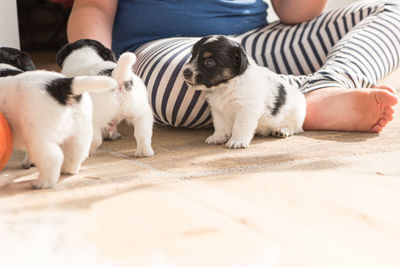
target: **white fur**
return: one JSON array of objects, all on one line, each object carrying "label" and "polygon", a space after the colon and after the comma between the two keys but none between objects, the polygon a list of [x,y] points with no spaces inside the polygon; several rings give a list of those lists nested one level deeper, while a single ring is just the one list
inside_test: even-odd
[{"label": "white fur", "polygon": [[[116,81],[108,77],[75,77],[72,83],[73,94],[82,95],[80,101],[63,105],[56,101],[46,90],[45,86],[52,80],[59,78],[65,78],[65,76],[58,73],[46,71],[30,71],[14,76],[0,77],[0,110],[5,116],[12,128],[14,149],[27,151],[31,160],[37,167],[39,171],[39,178],[33,182],[36,188],[48,188],[54,186],[59,179],[60,173],[69,174],[76,174],[79,170],[82,162],[88,155],[93,134],[92,119],[92,101],[86,91],[105,91],[116,86]],[[8,69],[14,68],[8,65]],[[1,64],[3,69],[5,64]]]},{"label": "white fur", "polygon": [[[153,116],[151,108],[148,102],[147,90],[142,80],[132,72],[132,67],[136,60],[136,56],[132,52],[127,52],[121,55],[117,63],[109,61],[105,61],[99,56],[95,50],[88,46],[73,51],[63,62],[62,73],[70,77],[81,75],[96,75],[103,70],[108,69],[114,69],[112,73],[112,77],[117,80],[119,86],[110,91],[99,94],[90,94],[93,101],[94,113],[93,117],[94,133],[93,142],[91,148],[91,154],[95,152],[102,142],[102,133],[107,132],[115,133],[116,124],[125,119],[126,121],[134,126],[134,134],[137,145],[135,155],[141,157],[148,157],[154,154],[151,144],[153,121]],[[130,91],[124,89],[124,83],[132,80],[133,86]]]},{"label": "white fur", "polygon": [[[303,132],[302,125],[304,121],[306,110],[306,105],[304,96],[300,91],[283,80],[275,73],[264,67],[258,66],[252,59],[248,58],[249,65],[243,74],[235,77],[227,82],[214,87],[208,88],[204,86],[191,86],[196,90],[207,90],[206,99],[210,105],[214,123],[215,133],[206,139],[206,144],[222,144],[226,142],[226,146],[230,148],[244,148],[248,147],[255,133],[263,136],[272,135],[283,137]],[[284,85],[286,92],[286,102],[274,117],[268,107],[273,107],[277,95],[280,84]],[[187,64],[191,68],[194,64]]]}]

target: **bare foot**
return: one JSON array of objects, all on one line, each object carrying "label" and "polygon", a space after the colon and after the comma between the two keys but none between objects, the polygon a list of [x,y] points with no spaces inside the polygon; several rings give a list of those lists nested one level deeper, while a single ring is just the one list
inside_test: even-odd
[{"label": "bare foot", "polygon": [[388,86],[381,85],[370,89],[354,89],[328,88],[312,91],[306,95],[307,111],[305,121],[303,125],[304,130],[330,130],[349,131],[372,132],[381,132],[383,129],[393,118],[394,109],[391,107],[398,103],[398,98],[394,89]]}]

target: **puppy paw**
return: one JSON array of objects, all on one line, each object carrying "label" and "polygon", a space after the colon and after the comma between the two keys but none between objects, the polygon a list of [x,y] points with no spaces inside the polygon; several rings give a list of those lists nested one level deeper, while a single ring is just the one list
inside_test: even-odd
[{"label": "puppy paw", "polygon": [[114,132],[108,136],[103,137],[103,140],[112,141],[114,140],[118,140],[122,138],[121,134],[118,133],[118,132]]},{"label": "puppy paw", "polygon": [[228,148],[235,149],[247,148],[250,144],[250,141],[246,140],[236,140],[230,139],[227,143],[226,145]]},{"label": "puppy paw", "polygon": [[65,167],[63,166],[61,170],[61,173],[65,175],[75,175],[79,173],[79,167]]},{"label": "puppy paw", "polygon": [[35,166],[35,164],[29,161],[22,161],[20,164],[23,169],[30,169],[30,168]]},{"label": "puppy paw", "polygon": [[276,130],[271,132],[271,136],[277,137],[280,138],[286,138],[293,134],[287,129],[283,128],[284,129]]},{"label": "puppy paw", "polygon": [[34,181],[33,180],[32,185],[34,189],[44,189],[51,188],[55,186],[55,183],[51,181],[48,180],[38,179]]},{"label": "puppy paw", "polygon": [[216,135],[214,134],[210,136],[205,140],[206,145],[207,144],[221,144],[225,143],[228,139],[228,136],[224,135],[223,136],[219,135]]},{"label": "puppy paw", "polygon": [[149,157],[154,155],[154,152],[152,148],[150,147],[143,149],[137,149],[135,152],[135,156],[140,157]]},{"label": "puppy paw", "polygon": [[33,162],[31,162],[30,158],[28,153],[25,153],[25,155],[24,159],[20,164],[20,166],[24,169],[30,169],[30,168],[35,166]]}]

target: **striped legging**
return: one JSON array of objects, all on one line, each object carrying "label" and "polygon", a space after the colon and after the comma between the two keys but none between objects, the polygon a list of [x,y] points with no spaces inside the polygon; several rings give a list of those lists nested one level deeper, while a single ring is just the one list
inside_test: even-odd
[{"label": "striped legging", "polygon": [[[245,48],[248,54],[255,59],[258,64],[265,66],[276,72],[305,93],[318,89],[329,87],[354,88],[368,88],[376,84],[384,77],[399,66],[400,58],[400,0],[385,1],[381,0],[376,1],[364,0],[339,8],[327,10],[318,17],[308,22],[295,25],[288,25],[278,22],[272,23],[265,27],[250,31],[235,37]],[[148,88],[149,96],[155,119],[158,123],[178,127],[200,128],[212,125],[210,110],[205,100],[204,92],[190,90],[185,83],[181,74],[182,67],[189,58],[191,47],[200,38],[170,38],[153,41],[144,45],[135,51],[139,59],[134,70],[144,81]]]}]

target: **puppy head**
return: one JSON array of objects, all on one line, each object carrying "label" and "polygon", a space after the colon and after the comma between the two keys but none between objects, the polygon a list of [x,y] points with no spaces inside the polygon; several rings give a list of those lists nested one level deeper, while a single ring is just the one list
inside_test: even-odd
[{"label": "puppy head", "polygon": [[80,39],[78,41],[64,45],[58,52],[56,56],[56,61],[59,67],[63,67],[64,62],[69,55],[73,53],[73,52],[85,47],[89,47],[93,49],[104,61],[110,61],[114,62],[116,61],[114,53],[109,49],[99,42],[95,40],[89,39]]},{"label": "puppy head", "polygon": [[29,54],[20,50],[8,47],[0,47],[0,63],[2,63],[10,65],[19,69],[23,71],[28,71],[35,70],[36,68]]},{"label": "puppy head", "polygon": [[246,55],[242,46],[224,36],[218,35],[204,37],[194,45],[191,52],[192,56],[188,63],[185,64],[183,68],[183,73],[186,83],[198,90],[210,90],[210,88],[225,83],[243,73],[246,69],[249,63]]}]

